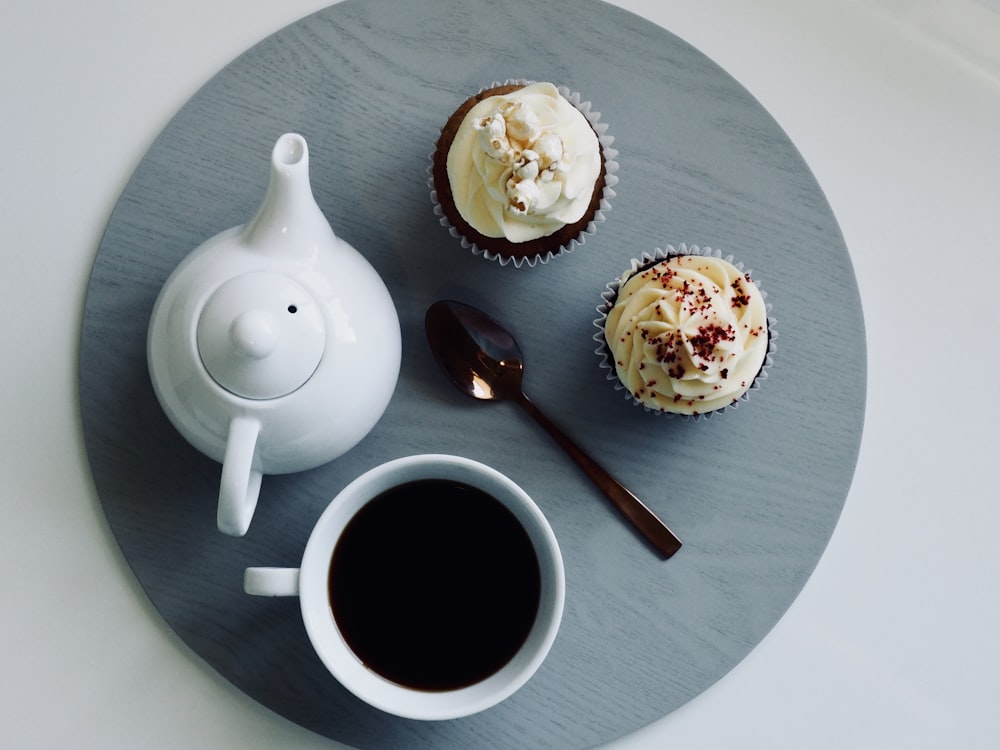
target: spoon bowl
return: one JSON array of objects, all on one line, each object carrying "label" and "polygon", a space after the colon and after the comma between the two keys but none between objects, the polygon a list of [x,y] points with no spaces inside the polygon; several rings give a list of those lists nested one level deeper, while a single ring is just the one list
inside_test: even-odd
[{"label": "spoon bowl", "polygon": [[523,358],[516,340],[504,329],[480,310],[458,302],[442,301],[430,306],[425,317],[425,326],[429,343],[435,358],[458,389],[470,396],[482,400],[500,400],[515,399],[520,392],[523,373]]},{"label": "spoon bowl", "polygon": [[460,302],[443,300],[430,305],[425,316],[425,331],[433,356],[456,387],[468,396],[481,400],[512,400],[536,420],[604,493],[611,502],[663,558],[670,558],[681,546],[681,542],[666,525],[630,491],[587,454],[529,400],[522,389],[523,359],[521,350],[513,336],[499,323],[480,310]]}]

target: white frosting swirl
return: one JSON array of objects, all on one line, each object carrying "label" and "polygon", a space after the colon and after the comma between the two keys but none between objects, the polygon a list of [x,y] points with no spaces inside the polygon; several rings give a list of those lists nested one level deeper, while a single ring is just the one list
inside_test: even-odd
[{"label": "white frosting swirl", "polygon": [[622,276],[617,298],[605,321],[604,334],[620,381],[638,401],[653,410],[695,415],[722,408],[735,401],[747,391],[763,365],[768,349],[767,314],[763,296],[750,278],[724,259],[695,255],[682,255],[662,260],[649,268]]},{"label": "white frosting swirl", "polygon": [[549,235],[563,226],[580,220],[588,208],[601,167],[599,142],[586,117],[563,97],[552,83],[535,83],[507,94],[489,97],[478,103],[468,112],[455,137],[447,158],[447,171],[456,207],[466,222],[487,237],[504,237],[513,242],[522,242]]}]

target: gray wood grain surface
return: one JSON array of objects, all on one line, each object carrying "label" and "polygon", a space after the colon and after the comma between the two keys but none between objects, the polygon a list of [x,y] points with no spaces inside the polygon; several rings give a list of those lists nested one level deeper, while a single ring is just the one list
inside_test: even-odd
[{"label": "gray wood grain surface", "polygon": [[[762,639],[802,589],[835,527],[854,471],[866,397],[863,314],[850,261],[834,217],[809,169],[779,126],[746,90],[702,54],[659,27],[596,0],[525,2],[348,0],[277,32],[219,72],[178,112],[142,160],[111,216],[94,265],[82,327],[80,373],[83,426],[95,483],[114,535],[150,599],[185,644],[232,683],[269,708],[323,735],[363,748],[564,748],[593,746],[634,731],[680,706],[718,681]],[[175,434],[153,397],[145,362],[145,333],[154,298],[172,268],[203,239],[249,219],[264,193],[271,145],[285,131],[299,131],[309,139],[313,190],[337,233],[364,253],[386,280],[403,325],[403,368],[393,402],[373,432],[346,456],[309,473],[266,477],[254,523],[244,539],[225,538],[214,527],[219,468]],[[564,550],[568,602],[561,632],[546,664],[522,690],[495,708],[470,718],[433,724],[397,719],[360,703],[337,684],[310,650],[296,601],[249,598],[240,590],[244,566],[297,564],[312,524],[339,488],[378,462],[417,452],[451,452],[491,463],[525,487],[548,516]],[[606,222],[578,250],[533,268],[502,267],[464,251],[432,215],[425,168],[440,126],[463,97],[496,80],[520,77],[564,84],[591,100],[617,140],[620,185]],[[628,404],[600,372],[591,335],[603,285],[644,251],[679,241],[717,247],[741,260],[766,287],[780,336],[770,376],[748,404],[701,422],[658,418]],[[510,325],[528,359],[525,388],[537,403],[671,524],[686,544],[674,559],[662,563],[631,532],[552,442],[512,404],[476,404],[451,388],[431,358],[422,333],[423,312],[443,296],[471,302]]]}]

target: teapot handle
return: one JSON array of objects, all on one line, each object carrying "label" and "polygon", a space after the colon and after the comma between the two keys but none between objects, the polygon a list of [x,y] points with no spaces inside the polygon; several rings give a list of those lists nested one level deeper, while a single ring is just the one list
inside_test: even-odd
[{"label": "teapot handle", "polygon": [[263,474],[252,466],[261,425],[258,420],[248,417],[234,417],[230,423],[222,470],[217,517],[217,524],[220,531],[231,536],[243,536],[247,532],[258,501]]}]

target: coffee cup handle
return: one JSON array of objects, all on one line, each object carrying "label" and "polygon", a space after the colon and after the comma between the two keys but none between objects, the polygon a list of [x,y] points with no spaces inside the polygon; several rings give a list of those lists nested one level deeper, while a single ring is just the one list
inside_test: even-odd
[{"label": "coffee cup handle", "polygon": [[222,469],[217,516],[217,524],[220,531],[231,536],[243,536],[247,532],[258,501],[262,475],[253,465],[260,428],[259,420],[248,417],[234,417],[230,423]]},{"label": "coffee cup handle", "polygon": [[276,597],[281,596],[297,596],[299,592],[299,568],[254,567],[250,567],[245,569],[244,580],[244,592],[251,595]]}]

